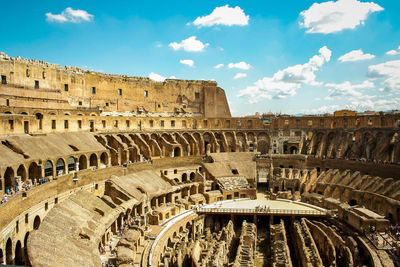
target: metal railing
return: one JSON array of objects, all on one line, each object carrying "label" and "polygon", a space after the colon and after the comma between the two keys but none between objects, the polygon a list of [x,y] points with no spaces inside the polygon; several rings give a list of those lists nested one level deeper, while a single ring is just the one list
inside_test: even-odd
[{"label": "metal railing", "polygon": [[281,209],[262,209],[240,208],[238,209],[234,208],[197,208],[196,211],[200,213],[216,213],[239,214],[252,214],[275,215],[317,215],[324,216],[328,214],[324,211],[314,210],[303,210]]}]

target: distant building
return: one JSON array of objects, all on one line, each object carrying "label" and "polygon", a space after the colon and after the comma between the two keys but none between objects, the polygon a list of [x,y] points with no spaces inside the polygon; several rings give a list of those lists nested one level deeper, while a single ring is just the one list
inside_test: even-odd
[{"label": "distant building", "polygon": [[357,112],[355,111],[343,109],[344,110],[339,110],[334,112],[334,116],[336,117],[351,116],[356,116]]}]

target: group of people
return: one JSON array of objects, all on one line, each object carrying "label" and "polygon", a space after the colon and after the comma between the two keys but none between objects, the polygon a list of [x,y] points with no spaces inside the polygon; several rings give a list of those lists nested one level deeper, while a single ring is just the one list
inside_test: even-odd
[{"label": "group of people", "polygon": [[[391,244],[387,239],[394,241],[400,241],[400,227],[397,223],[396,225],[390,225],[388,229],[386,226],[382,232],[380,232],[373,226],[370,227],[370,236],[371,240],[375,243],[376,246],[381,246],[385,247],[386,245],[393,246],[394,242]],[[381,238],[381,242],[379,236],[383,237]]]},{"label": "group of people", "polygon": [[[120,227],[119,231],[118,232],[118,236],[121,237],[127,229],[128,229],[132,226],[135,225],[135,221],[133,217],[132,216],[129,220],[127,219],[124,220],[124,225]],[[111,255],[115,253],[115,250],[113,248],[114,237],[111,237],[111,239],[108,243],[108,244],[104,244],[105,245],[99,247],[100,254],[102,255],[106,254],[107,250],[107,245],[108,245],[108,247]],[[109,262],[103,262],[102,265],[104,267],[114,267],[114,265],[112,262],[108,261]]]},{"label": "group of people", "polygon": [[30,181],[32,180],[22,181],[22,185],[20,186],[17,185],[6,188],[5,191],[6,194],[3,197],[0,202],[1,204],[6,203],[9,199],[10,197],[21,194],[20,193],[20,191],[25,192],[23,191],[28,191],[32,188],[39,185],[45,184],[52,181],[51,180],[50,178],[41,178],[37,179],[33,179],[33,183]]},{"label": "group of people", "polygon": [[258,212],[269,212],[270,210],[270,206],[262,205],[258,205],[255,207],[255,211]]}]

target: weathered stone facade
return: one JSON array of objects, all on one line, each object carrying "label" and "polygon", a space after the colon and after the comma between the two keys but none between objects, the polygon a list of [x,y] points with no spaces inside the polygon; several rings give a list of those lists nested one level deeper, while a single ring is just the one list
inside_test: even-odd
[{"label": "weathered stone facade", "polygon": [[[102,261],[113,261],[120,266],[257,266],[256,255],[264,254],[264,263],[274,266],[289,266],[299,263],[304,266],[394,266],[395,256],[386,251],[400,250],[393,225],[400,222],[400,168],[399,115],[358,116],[344,111],[333,116],[275,117],[267,125],[258,117],[231,118],[224,91],[211,81],[166,80],[163,84],[143,78],[87,72],[73,67],[64,67],[44,62],[9,57],[0,53],[0,94],[0,196],[3,202],[0,206],[0,263],[39,266],[101,266]],[[283,198],[279,213],[261,205],[254,211],[241,207],[236,215],[218,214],[218,204],[230,202],[238,206],[239,199],[250,198],[253,202],[260,197],[272,199]],[[285,209],[284,203],[298,203],[301,207],[325,208],[327,215],[317,220],[312,212],[299,215],[293,210]],[[264,251],[258,244],[259,228],[270,237],[270,248]],[[215,204],[213,214],[202,215],[200,208],[207,204]]]}]

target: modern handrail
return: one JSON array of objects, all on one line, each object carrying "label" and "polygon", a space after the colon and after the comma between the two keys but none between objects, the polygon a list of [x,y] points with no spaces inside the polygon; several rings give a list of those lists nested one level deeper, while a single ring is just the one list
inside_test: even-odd
[{"label": "modern handrail", "polygon": [[238,209],[234,208],[197,208],[196,211],[202,213],[245,213],[266,214],[281,214],[302,215],[326,215],[327,213],[323,211],[315,210],[307,210],[285,209],[265,209],[259,210],[261,209],[242,208]]}]

